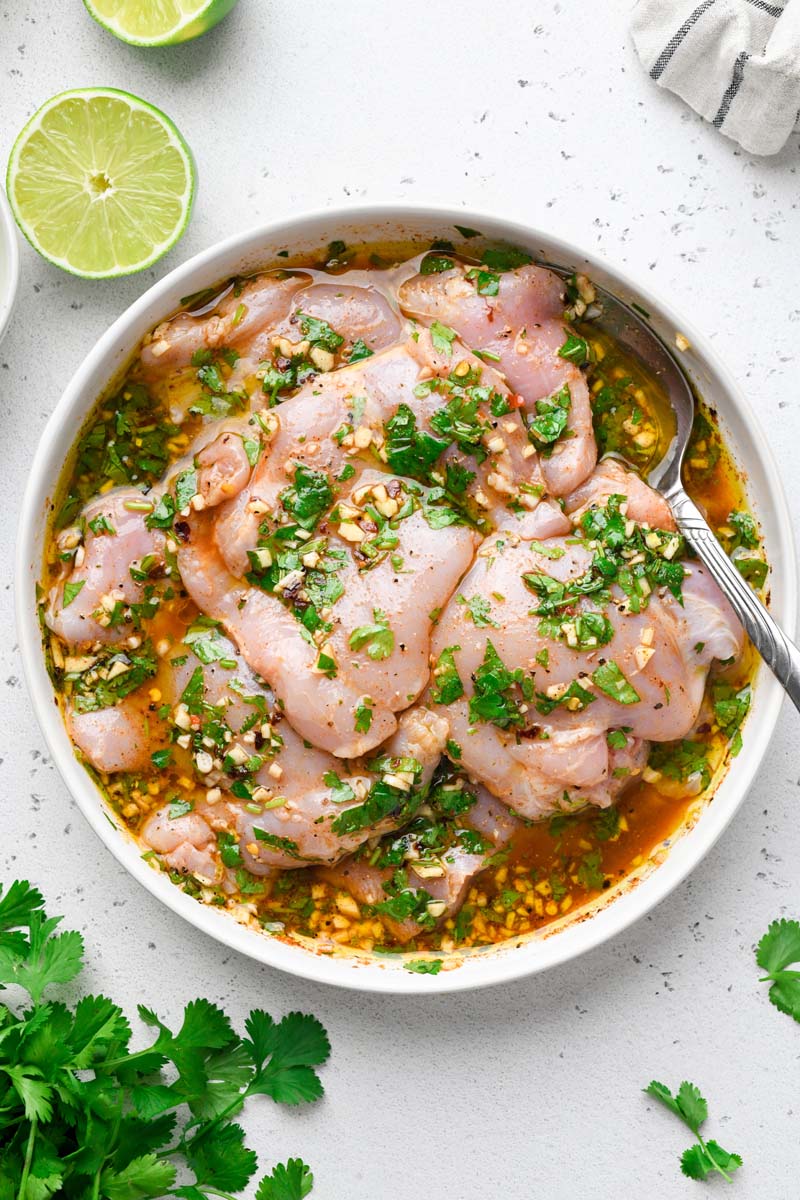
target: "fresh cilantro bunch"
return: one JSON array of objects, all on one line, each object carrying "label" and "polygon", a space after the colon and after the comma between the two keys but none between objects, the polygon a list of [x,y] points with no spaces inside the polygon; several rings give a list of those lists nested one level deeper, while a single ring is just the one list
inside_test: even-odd
[{"label": "fresh cilantro bunch", "polygon": [[691,1131],[698,1141],[684,1152],[680,1160],[682,1172],[691,1179],[705,1180],[714,1172],[731,1182],[731,1173],[742,1165],[742,1158],[737,1154],[728,1152],[712,1139],[705,1143],[699,1131],[708,1116],[707,1103],[696,1086],[688,1081],[682,1082],[675,1096],[664,1084],[654,1080],[643,1090],[649,1095],[655,1098],[677,1116]]},{"label": "fresh cilantro bunch", "polygon": [[[330,1048],[325,1030],[313,1016],[292,1012],[276,1023],[268,1013],[254,1009],[246,1020],[246,1037],[239,1037],[220,1008],[202,998],[188,1003],[179,1029],[174,1032],[150,1010],[140,1005],[139,1016],[155,1033],[149,1047],[131,1051],[131,1028],[122,1010],[105,996],[84,996],[73,1009],[63,1002],[43,998],[49,986],[70,983],[83,968],[83,940],[77,931],[57,932],[61,917],[46,917],[42,895],[26,881],[15,881],[0,897],[0,988],[15,986],[30,997],[18,1010],[0,1003],[0,1200],[132,1200],[168,1196],[205,1200],[241,1191],[257,1170],[256,1154],[244,1144],[244,1130],[233,1121],[248,1097],[261,1094],[290,1106],[318,1099],[324,1090],[314,1068],[327,1060]],[[276,1167],[257,1184],[256,1200],[300,1200],[309,1194],[314,1179],[305,1163],[295,1159]]]}]

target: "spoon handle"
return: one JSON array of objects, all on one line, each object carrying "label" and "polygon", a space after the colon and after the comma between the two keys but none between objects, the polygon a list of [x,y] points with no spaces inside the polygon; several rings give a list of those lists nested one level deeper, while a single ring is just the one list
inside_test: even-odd
[{"label": "spoon handle", "polygon": [[784,633],[726,554],[697,506],[679,484],[665,493],[680,531],[711,573],[730,603],[751,641],[783,687],[796,707],[800,710],[800,650]]}]

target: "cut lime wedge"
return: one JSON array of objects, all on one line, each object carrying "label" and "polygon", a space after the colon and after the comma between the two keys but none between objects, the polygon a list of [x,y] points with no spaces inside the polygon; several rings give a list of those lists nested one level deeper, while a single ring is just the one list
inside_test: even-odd
[{"label": "cut lime wedge", "polygon": [[7,171],[7,192],[17,223],[34,248],[52,263],[74,274],[89,278],[110,278],[143,270],[165,254],[182,236],[190,216],[196,185],[195,168],[189,147],[166,114],[130,94],[106,87],[62,92],[43,105],[23,129],[12,148]]},{"label": "cut lime wedge", "polygon": [[139,46],[160,46],[188,41],[210,31],[231,9],[238,0],[84,0],[84,4],[92,17],[107,30],[122,40]]}]

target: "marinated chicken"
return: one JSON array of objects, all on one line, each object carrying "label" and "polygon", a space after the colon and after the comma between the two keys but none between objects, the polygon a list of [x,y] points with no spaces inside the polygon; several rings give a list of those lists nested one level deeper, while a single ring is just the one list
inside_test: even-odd
[{"label": "marinated chicken", "polygon": [[[468,241],[459,257],[445,244],[396,265],[333,245],[325,267],[303,261],[213,290],[159,325],[144,342],[119,393],[105,400],[76,448],[76,465],[56,516],[42,603],[51,667],[72,742],[157,866],[206,903],[223,904],[272,933],[298,932],[363,949],[394,945],[439,950],[503,940],[558,918],[626,875],[636,845],[655,846],[669,816],[707,788],[728,747],[735,752],[749,701],[744,636],[731,610],[701,564],[689,555],[666,503],[636,470],[659,437],[659,413],[634,363],[629,378],[590,328],[593,291],[587,279],[564,280],[514,248],[473,249]],[[697,497],[717,519],[720,538],[756,587],[765,581],[755,522],[737,498],[743,494],[712,425],[696,430]],[[727,497],[716,498],[710,476],[727,480]]]}]

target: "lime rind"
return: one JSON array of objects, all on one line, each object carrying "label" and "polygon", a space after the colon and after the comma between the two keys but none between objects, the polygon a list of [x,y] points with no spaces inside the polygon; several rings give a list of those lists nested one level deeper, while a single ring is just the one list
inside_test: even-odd
[{"label": "lime rind", "polygon": [[[49,262],[81,278],[114,278],[144,271],[169,251],[182,237],[190,218],[197,186],[196,169],[191,150],[172,120],[156,107],[118,88],[87,88],[65,91],[49,99],[28,121],[16,139],[9,158],[6,180],[7,195],[17,224],[34,249]],[[122,186],[103,202],[106,244],[125,242],[143,247],[140,256],[107,263],[97,270],[69,255],[70,248],[82,240],[90,245],[93,236],[98,253],[104,236],[90,221],[92,205],[87,205],[84,182],[88,172],[101,181],[111,168]],[[86,116],[82,139],[72,130],[45,127],[47,120],[73,98],[89,103],[110,100],[105,113],[116,118],[104,129],[72,105],[71,118]],[[46,142],[46,153],[26,155],[36,138]],[[136,137],[126,143],[123,135],[137,121]],[[154,198],[163,207],[161,229],[152,202]],[[141,187],[137,187],[138,171],[148,171]],[[153,141],[149,153],[146,145],[148,137]],[[162,160],[153,157],[160,149]],[[69,241],[63,230],[70,229]]]},{"label": "lime rind", "polygon": [[143,0],[84,0],[84,4],[91,17],[108,32],[129,44],[141,47],[167,46],[187,42],[203,35],[219,23],[236,4],[238,0]]}]

